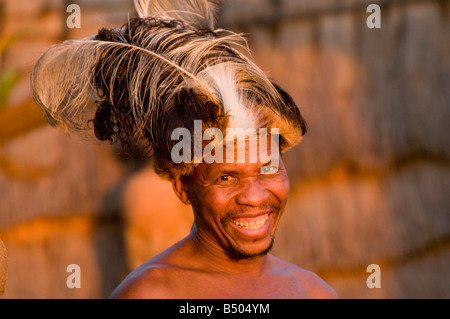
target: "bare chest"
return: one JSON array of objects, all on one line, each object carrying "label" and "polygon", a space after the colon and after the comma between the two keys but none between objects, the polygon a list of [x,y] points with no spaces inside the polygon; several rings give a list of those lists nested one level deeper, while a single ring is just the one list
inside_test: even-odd
[{"label": "bare chest", "polygon": [[254,278],[243,275],[195,274],[187,272],[181,273],[173,287],[176,292],[177,298],[219,299],[278,299],[301,298],[307,298],[308,295],[304,288],[293,277],[287,276],[264,276],[260,278]]}]

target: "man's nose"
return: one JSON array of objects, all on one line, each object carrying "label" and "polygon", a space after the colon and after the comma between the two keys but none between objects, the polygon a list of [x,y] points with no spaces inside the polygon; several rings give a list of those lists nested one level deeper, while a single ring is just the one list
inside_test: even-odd
[{"label": "man's nose", "polygon": [[242,186],[236,198],[237,204],[241,205],[245,205],[253,207],[256,207],[268,200],[270,195],[268,191],[261,182],[258,178],[249,178],[248,180],[242,181],[241,180]]}]

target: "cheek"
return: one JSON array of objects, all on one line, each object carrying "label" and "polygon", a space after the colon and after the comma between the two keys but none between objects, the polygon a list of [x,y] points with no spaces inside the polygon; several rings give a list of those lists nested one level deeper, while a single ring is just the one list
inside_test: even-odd
[{"label": "cheek", "polygon": [[287,199],[290,188],[289,178],[284,170],[277,175],[270,178],[265,179],[265,181],[264,181],[266,189],[276,197],[280,203],[284,203]]},{"label": "cheek", "polygon": [[281,182],[280,183],[280,196],[283,197],[284,200],[286,200],[290,189],[290,183],[288,178],[286,174],[285,176]]},{"label": "cheek", "polygon": [[220,220],[226,212],[229,205],[229,199],[228,192],[221,190],[213,190],[203,189],[203,191],[197,192],[195,198],[197,199],[192,204],[196,215],[204,220]]}]

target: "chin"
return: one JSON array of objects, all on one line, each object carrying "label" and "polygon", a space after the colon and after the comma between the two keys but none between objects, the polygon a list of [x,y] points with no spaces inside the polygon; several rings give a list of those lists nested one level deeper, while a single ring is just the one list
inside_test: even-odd
[{"label": "chin", "polygon": [[230,258],[237,260],[252,259],[250,258],[260,257],[268,254],[271,249],[272,249],[274,241],[273,238],[272,238],[269,244],[262,248],[253,248],[244,249],[241,247],[234,247],[227,249],[227,252]]}]

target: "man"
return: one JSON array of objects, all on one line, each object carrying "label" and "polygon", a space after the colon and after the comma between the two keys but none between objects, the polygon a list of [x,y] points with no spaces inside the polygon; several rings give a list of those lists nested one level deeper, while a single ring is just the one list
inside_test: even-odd
[{"label": "man", "polygon": [[112,294],[112,298],[313,298],[336,298],[336,293],[323,280],[313,273],[281,260],[268,253],[273,243],[275,230],[284,209],[289,189],[288,177],[280,158],[279,166],[274,174],[261,174],[262,163],[203,163],[195,168],[193,176],[187,182],[179,179],[172,182],[174,191],[183,203],[192,205],[195,218],[194,226],[188,236],[165,251],[146,262],[131,273]]},{"label": "man", "polygon": [[93,123],[95,135],[100,140],[119,141],[125,150],[142,149],[143,154],[153,158],[156,172],[172,182],[175,193],[184,204],[192,205],[195,219],[190,235],[133,271],[113,293],[113,298],[315,298],[336,297],[334,291],[314,274],[268,254],[273,243],[275,231],[285,206],[289,187],[288,180],[280,154],[299,142],[306,129],[306,124],[292,98],[235,48],[247,46],[240,35],[214,27],[215,0],[136,1],[139,16],[118,29],[101,29],[95,36],[79,41],[67,41],[52,47],[41,57],[33,70],[31,83],[34,99],[44,111],[50,123],[72,131],[84,130],[87,123]]}]

